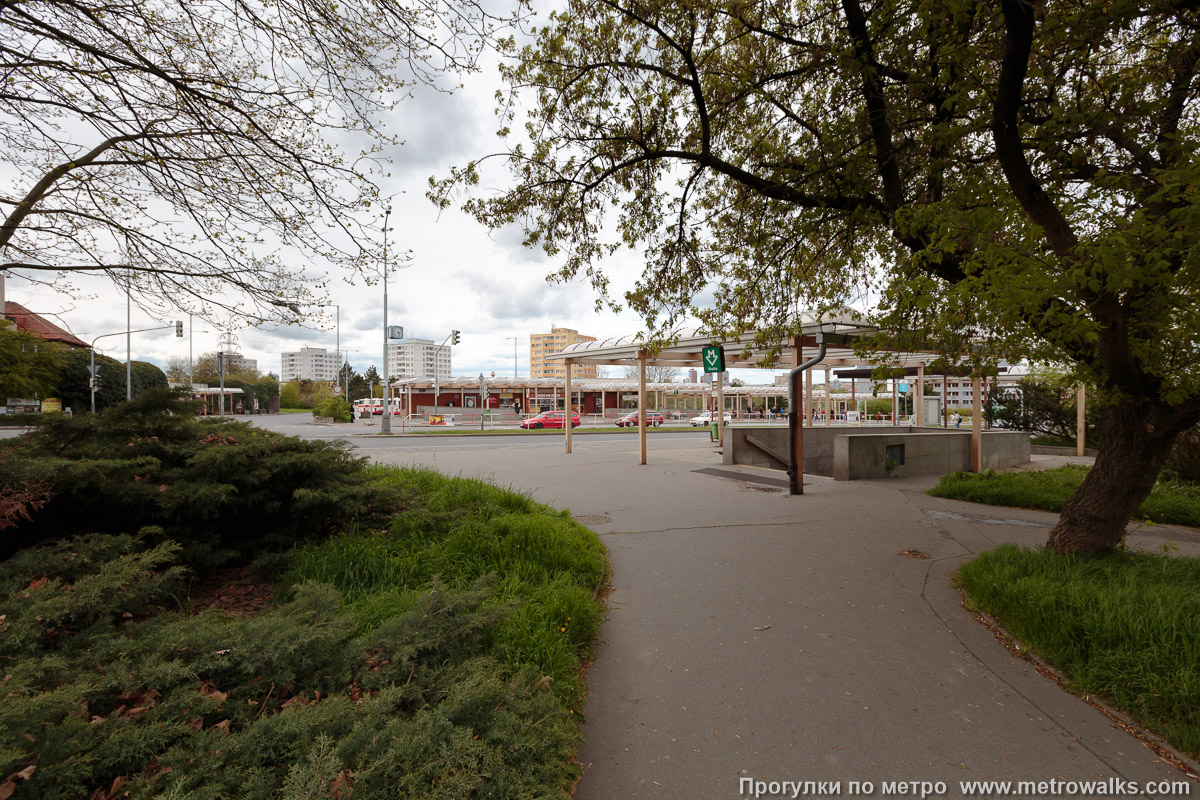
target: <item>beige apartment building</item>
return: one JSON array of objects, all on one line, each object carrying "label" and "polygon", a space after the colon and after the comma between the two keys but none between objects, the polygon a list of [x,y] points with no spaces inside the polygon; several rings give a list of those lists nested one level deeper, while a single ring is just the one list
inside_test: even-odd
[{"label": "beige apartment building", "polygon": [[[565,378],[564,364],[560,361],[546,361],[546,356],[561,352],[565,347],[578,342],[596,341],[596,337],[581,334],[575,330],[554,326],[549,334],[530,334],[530,378]],[[597,378],[597,364],[580,364],[575,366],[572,373],[574,377],[587,378]]]}]

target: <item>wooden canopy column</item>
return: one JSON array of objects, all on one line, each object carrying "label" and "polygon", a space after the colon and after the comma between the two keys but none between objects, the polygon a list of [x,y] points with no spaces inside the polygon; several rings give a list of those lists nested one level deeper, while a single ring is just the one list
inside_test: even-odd
[{"label": "wooden canopy column", "polygon": [[647,355],[645,351],[638,351],[637,355],[638,367],[638,412],[639,464],[644,466],[647,462],[647,448],[645,411],[646,401],[646,365]]},{"label": "wooden canopy column", "polygon": [[[789,395],[788,420],[791,439],[790,447],[794,453],[794,481],[789,474],[789,484],[795,486],[791,491],[796,494],[803,494],[804,476],[804,449],[803,434],[804,422],[802,416],[804,410],[800,401],[801,396],[800,377],[796,375],[789,377]],[[803,364],[803,349],[800,337],[793,337],[791,345],[793,360],[793,370]],[[808,373],[811,388],[811,369]],[[793,465],[789,464],[789,471]]]},{"label": "wooden canopy column", "polygon": [[825,396],[824,400],[825,414],[825,418],[824,423],[827,427],[831,425],[831,421],[833,414],[831,404],[832,399],[830,382],[831,374],[831,369],[827,365],[824,369],[825,381]]},{"label": "wooden canopy column", "polygon": [[724,382],[721,373],[716,373],[715,378],[717,382],[718,402],[718,413],[716,417],[717,425],[717,445],[723,447],[724,425],[723,421],[725,410]]},{"label": "wooden canopy column", "polygon": [[924,424],[924,414],[923,410],[924,400],[924,363],[918,364],[916,394],[916,398],[914,403],[915,425],[922,428]]},{"label": "wooden canopy column", "polygon": [[805,399],[803,413],[804,411],[804,425],[811,427],[814,423],[813,386],[813,374],[811,369],[805,371]]},{"label": "wooden canopy column", "polygon": [[571,384],[572,380],[573,364],[569,359],[564,362],[564,387],[566,400],[565,405],[564,428],[565,433],[566,453],[572,453],[572,420],[571,399],[572,395]]},{"label": "wooden canopy column", "polygon": [[971,437],[972,471],[978,473],[982,471],[981,432],[981,412],[982,406],[981,402],[980,379],[978,373],[973,373],[972,378],[972,428]]},{"label": "wooden canopy column", "polygon": [[942,384],[943,388],[942,395],[942,427],[948,427],[948,419],[949,415],[948,408],[948,378],[945,372],[942,376]]}]

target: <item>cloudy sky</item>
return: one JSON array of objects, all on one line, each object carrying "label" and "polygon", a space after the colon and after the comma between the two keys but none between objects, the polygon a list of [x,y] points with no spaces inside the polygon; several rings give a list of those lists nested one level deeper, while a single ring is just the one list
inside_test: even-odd
[{"label": "cloudy sky", "polygon": [[[562,285],[544,280],[558,266],[539,251],[522,248],[520,230],[492,233],[457,210],[438,211],[425,197],[429,176],[446,176],[450,167],[497,150],[494,92],[501,85],[494,66],[467,78],[465,88],[448,94],[426,90],[403,102],[392,123],[406,143],[393,152],[392,178],[381,188],[393,197],[389,246],[410,251],[410,265],[389,277],[389,323],[404,326],[405,336],[441,341],[454,329],[461,330],[461,344],[451,352],[454,375],[513,374],[515,336],[518,373],[529,375],[529,336],[559,324],[599,338],[636,333],[644,327],[634,313],[595,312],[593,290],[584,282]],[[126,330],[126,298],[101,278],[78,280],[82,296],[70,297],[9,278],[6,297],[51,318],[84,340]],[[379,285],[349,284],[341,273],[331,273],[330,294],[340,309],[340,345],[352,367],[361,372],[372,364],[379,368],[382,354],[383,294]],[[266,329],[248,327],[235,331],[238,347],[244,356],[257,359],[260,371],[280,373],[280,353],[306,346],[336,350],[338,336],[331,307],[328,324]],[[176,338],[173,329],[132,335],[132,358],[164,365],[170,357],[188,357],[189,337]],[[613,296],[620,297],[641,272],[637,253],[629,252],[608,264]],[[217,350],[221,333],[197,318],[190,336],[194,355]],[[127,351],[124,335],[98,341],[96,350],[123,360]],[[148,328],[163,324],[133,306],[131,328]],[[771,382],[770,372],[738,371],[747,382]],[[306,268],[316,277],[326,272],[320,264]]]}]

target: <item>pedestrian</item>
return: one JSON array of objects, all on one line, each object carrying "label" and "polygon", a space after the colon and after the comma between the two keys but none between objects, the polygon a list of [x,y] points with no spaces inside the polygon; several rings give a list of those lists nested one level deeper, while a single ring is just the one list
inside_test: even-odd
[{"label": "pedestrian", "polygon": [[514,399],[513,406],[515,414],[519,417],[521,413],[521,403],[519,399]]},{"label": "pedestrian", "polygon": [[954,424],[954,428],[960,428],[963,418],[959,412],[955,411],[951,418]]}]

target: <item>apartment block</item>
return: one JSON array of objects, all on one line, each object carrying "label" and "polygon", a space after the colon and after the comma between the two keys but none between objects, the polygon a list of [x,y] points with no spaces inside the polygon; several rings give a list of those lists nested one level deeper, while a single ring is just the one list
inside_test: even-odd
[{"label": "apartment block", "polygon": [[329,353],[323,348],[302,347],[299,351],[281,353],[281,381],[285,382],[303,380],[336,382],[340,365],[338,353]]},{"label": "apartment block", "polygon": [[431,340],[411,338],[398,343],[389,344],[388,361],[388,370],[393,378],[450,378],[452,369],[451,346],[442,346]]},{"label": "apartment block", "polygon": [[[596,341],[596,337],[581,334],[576,330],[553,326],[549,334],[530,334],[530,378],[565,378],[565,365],[560,361],[547,361],[546,356],[561,352],[565,347],[578,342]],[[573,368],[573,376],[583,378],[597,378],[597,364],[580,364]]]}]

